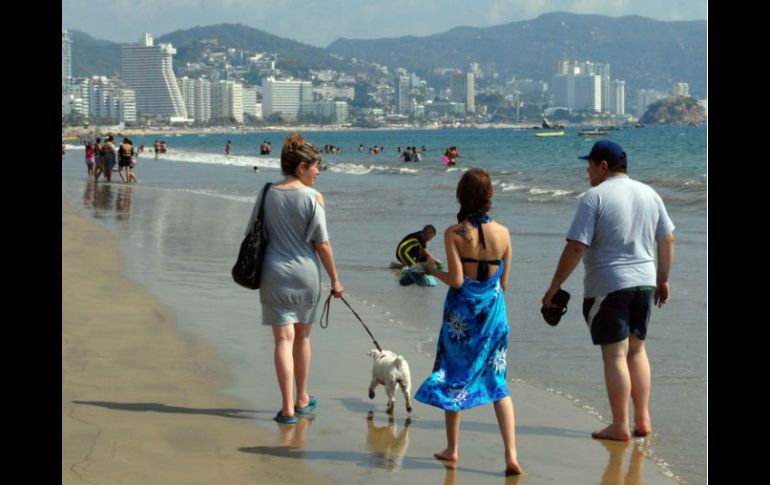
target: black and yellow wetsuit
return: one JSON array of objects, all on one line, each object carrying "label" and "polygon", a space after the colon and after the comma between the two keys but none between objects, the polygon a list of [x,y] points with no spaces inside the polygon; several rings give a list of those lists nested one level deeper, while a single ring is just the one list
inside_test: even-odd
[{"label": "black and yellow wetsuit", "polygon": [[413,266],[425,259],[422,255],[422,251],[426,247],[427,241],[425,235],[422,231],[418,231],[405,236],[398,245],[396,251],[396,258],[405,266]]}]

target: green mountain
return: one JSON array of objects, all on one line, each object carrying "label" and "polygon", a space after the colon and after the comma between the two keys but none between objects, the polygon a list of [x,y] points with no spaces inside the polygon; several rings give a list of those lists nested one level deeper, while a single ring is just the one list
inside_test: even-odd
[{"label": "green mountain", "polygon": [[641,122],[648,124],[698,124],[706,122],[706,116],[705,109],[698,102],[696,98],[681,96],[671,96],[657,101],[651,105],[640,119]]},{"label": "green mountain", "polygon": [[202,40],[217,39],[219,46],[257,52],[278,53],[277,67],[282,70],[291,72],[295,74],[301,74],[310,69],[321,69],[328,68],[342,70],[349,68],[349,64],[334,57],[324,49],[277,36],[245,25],[224,23],[210,26],[202,27],[197,26],[186,30],[179,30],[158,37],[155,42],[170,42],[177,48],[175,63],[195,62],[205,47]]},{"label": "green mountain", "polygon": [[[299,76],[304,76],[308,69],[320,69],[329,68],[348,71],[350,64],[335,57],[323,49],[280,37],[239,24],[220,24],[211,26],[179,30],[155,38],[155,43],[170,42],[177,50],[174,60],[175,66],[197,61],[204,50],[212,47],[202,41],[217,39],[218,49],[232,48],[257,52],[278,53],[277,67],[283,71]],[[121,44],[102,40],[97,40],[85,33],[71,30],[72,40],[73,74],[76,78],[94,75],[120,75]]]},{"label": "green mountain", "polygon": [[121,49],[120,44],[108,41],[98,40],[83,32],[75,30],[69,30],[72,41],[71,47],[72,65],[73,77],[89,77],[94,75],[115,76],[119,75],[121,68]]},{"label": "green mountain", "polygon": [[429,72],[436,67],[452,67],[467,70],[469,62],[494,63],[498,72],[505,78],[512,76],[549,81],[559,60],[565,58],[611,64],[611,78],[626,80],[626,97],[641,87],[670,91],[673,82],[687,82],[690,86],[690,93],[698,97],[706,97],[706,21],[663,22],[637,16],[614,17],[557,12],[542,15],[534,19],[485,28],[458,27],[444,33],[423,37],[414,36],[368,40],[338,39],[326,48],[329,52],[379,63],[392,67],[402,67],[427,77]]}]

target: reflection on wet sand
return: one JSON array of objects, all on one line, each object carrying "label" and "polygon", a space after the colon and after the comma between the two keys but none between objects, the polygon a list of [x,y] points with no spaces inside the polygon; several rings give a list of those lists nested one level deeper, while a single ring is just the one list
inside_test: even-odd
[{"label": "reflection on wet sand", "polygon": [[299,417],[296,424],[277,424],[280,432],[278,443],[281,446],[293,447],[299,449],[291,455],[302,458],[302,452],[300,449],[304,447],[305,434],[312,421],[312,417]]},{"label": "reflection on wet sand", "polygon": [[113,204],[113,200],[112,185],[104,183],[106,184],[99,184],[94,191],[93,201],[94,217],[104,217],[104,212],[112,210]]},{"label": "reflection on wet sand", "polygon": [[388,424],[384,426],[375,426],[374,421],[374,415],[373,411],[369,411],[367,415],[367,433],[366,444],[367,448],[371,453],[371,466],[379,468],[384,468],[390,471],[394,471],[398,470],[402,467],[403,459],[408,447],[409,441],[409,426],[411,423],[411,418],[407,418],[401,431],[397,434],[397,427],[394,419],[392,415],[388,415]]},{"label": "reflection on wet sand", "polygon": [[93,209],[94,218],[102,218],[114,215],[118,221],[127,222],[130,218],[132,207],[133,187],[129,185],[119,185],[116,190],[113,185],[108,183],[95,184],[93,180],[89,180],[85,187],[83,195],[83,204],[85,208]]},{"label": "reflection on wet sand", "polygon": [[609,452],[609,461],[601,480],[600,485],[643,485],[643,466],[645,457],[640,448],[640,444],[637,440],[633,444],[630,461],[627,471],[624,476],[624,466],[626,457],[626,453],[631,444],[631,441],[620,441],[598,440]]},{"label": "reflection on wet sand", "polygon": [[122,221],[128,221],[130,215],[132,199],[132,193],[133,187],[129,185],[123,185],[119,187],[116,202],[116,219]]}]

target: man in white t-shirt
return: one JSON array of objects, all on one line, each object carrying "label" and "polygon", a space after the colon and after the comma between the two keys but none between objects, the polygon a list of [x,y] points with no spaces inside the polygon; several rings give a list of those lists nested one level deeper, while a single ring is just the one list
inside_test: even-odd
[{"label": "man in white t-shirt", "polygon": [[652,302],[660,307],[669,301],[669,276],[674,254],[673,224],[659,195],[650,187],[627,176],[627,155],[619,145],[606,139],[594,144],[589,155],[579,158],[588,160],[587,170],[592,188],[584,194],[566,238],[567,242],[550,285],[542,300],[543,307],[552,307],[551,299],[583,258],[585,268],[583,313],[590,330],[593,343],[601,346],[606,384],[613,420],[605,429],[591,433],[593,438],[626,441],[633,435],[628,423],[630,399],[634,405],[634,436],[645,436],[652,432],[649,404],[651,382],[649,362],[644,344]]}]

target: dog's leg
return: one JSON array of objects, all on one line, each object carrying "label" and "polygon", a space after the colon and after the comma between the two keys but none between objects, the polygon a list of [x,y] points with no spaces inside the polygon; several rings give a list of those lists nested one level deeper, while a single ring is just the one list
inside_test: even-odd
[{"label": "dog's leg", "polygon": [[378,381],[374,375],[373,374],[368,391],[368,395],[371,400],[375,397],[375,393],[374,388],[378,385]]},{"label": "dog's leg", "polygon": [[405,397],[406,409],[408,413],[412,413],[412,409],[410,397],[410,393],[411,389],[410,382],[408,379],[400,379],[398,382]]},{"label": "dog's leg", "polygon": [[385,385],[386,393],[388,398],[387,407],[387,414],[393,414],[393,410],[395,401],[395,394],[397,383],[393,382],[390,382]]}]

